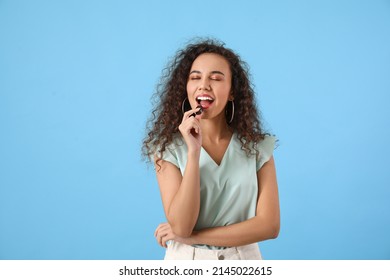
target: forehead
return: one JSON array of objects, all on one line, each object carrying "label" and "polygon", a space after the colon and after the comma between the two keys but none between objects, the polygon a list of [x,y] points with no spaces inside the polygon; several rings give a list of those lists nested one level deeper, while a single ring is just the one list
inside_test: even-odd
[{"label": "forehead", "polygon": [[219,70],[220,71],[227,72],[226,74],[230,73],[230,69],[228,61],[222,56],[217,54],[211,53],[206,53],[199,55],[194,61],[192,65],[191,70],[198,70],[202,72],[207,72]]}]

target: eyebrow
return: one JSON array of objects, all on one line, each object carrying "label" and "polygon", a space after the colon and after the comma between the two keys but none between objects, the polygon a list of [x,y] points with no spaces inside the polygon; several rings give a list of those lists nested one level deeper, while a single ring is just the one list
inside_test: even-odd
[{"label": "eyebrow", "polygon": [[[220,74],[224,76],[226,75],[223,73],[223,72],[215,70],[216,71],[211,71],[211,74]],[[201,72],[197,70],[194,70],[190,72],[190,75],[194,73],[201,74]]]}]

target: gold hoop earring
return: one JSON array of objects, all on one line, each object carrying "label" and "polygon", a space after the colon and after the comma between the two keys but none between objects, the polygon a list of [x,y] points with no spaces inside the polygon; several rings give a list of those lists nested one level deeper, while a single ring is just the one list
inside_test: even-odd
[{"label": "gold hoop earring", "polygon": [[[234,118],[235,109],[234,105],[234,101],[232,100],[230,100],[232,109],[231,110],[232,114],[231,112],[231,116],[228,122],[228,124],[231,124]],[[226,109],[225,113],[227,116],[228,109],[227,111],[227,106]]]},{"label": "gold hoop earring", "polygon": [[183,101],[182,104],[181,108],[183,115],[185,113],[186,109],[185,110],[186,103],[185,105],[186,101],[188,101],[188,105],[187,108],[190,107],[191,107],[189,103],[187,96]]}]

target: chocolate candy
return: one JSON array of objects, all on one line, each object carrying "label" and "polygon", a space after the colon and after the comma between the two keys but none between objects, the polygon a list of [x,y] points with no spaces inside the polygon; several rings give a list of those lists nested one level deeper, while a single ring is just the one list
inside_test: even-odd
[{"label": "chocolate candy", "polygon": [[190,115],[190,117],[196,117],[194,116],[198,115],[202,114],[203,110],[202,106],[201,105],[197,105],[199,106],[195,107],[200,109],[196,112]]}]

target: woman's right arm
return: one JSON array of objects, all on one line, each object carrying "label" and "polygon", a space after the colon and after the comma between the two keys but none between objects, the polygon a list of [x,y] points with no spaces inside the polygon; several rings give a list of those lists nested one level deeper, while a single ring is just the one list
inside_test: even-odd
[{"label": "woman's right arm", "polygon": [[200,206],[200,182],[199,163],[200,151],[202,140],[199,118],[200,116],[194,117],[190,117],[191,114],[197,111],[197,109],[188,111],[184,114],[182,122],[179,129],[187,145],[188,154],[187,155],[187,161],[183,175],[177,167],[171,163],[163,160],[160,162],[161,168],[156,167],[157,179],[162,199],[165,214],[174,234],[181,237],[189,237],[191,234],[198,218]]}]

